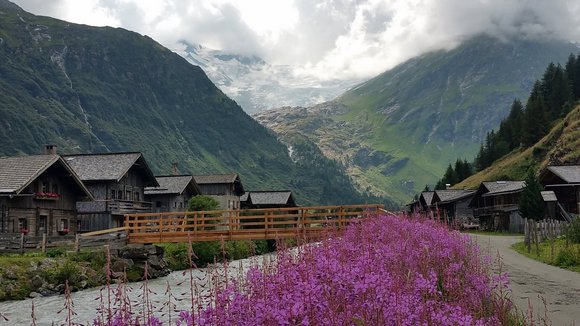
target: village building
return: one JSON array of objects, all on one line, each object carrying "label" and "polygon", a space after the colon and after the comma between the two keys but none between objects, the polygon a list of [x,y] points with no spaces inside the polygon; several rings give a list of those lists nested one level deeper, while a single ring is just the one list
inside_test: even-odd
[{"label": "village building", "polygon": [[559,211],[564,214],[570,214],[568,213],[579,214],[580,212],[580,165],[571,165],[569,166],[548,166],[540,175],[539,179],[544,188],[549,191],[553,191],[557,199]]},{"label": "village building", "polygon": [[524,220],[520,215],[518,209],[520,195],[525,186],[525,181],[495,181],[491,182],[483,182],[479,187],[469,205],[473,210],[474,217],[479,220],[480,225],[483,229],[508,231],[513,232],[523,232]]},{"label": "village building", "polygon": [[292,207],[297,207],[295,199],[291,191],[287,190],[281,191],[249,191],[240,197],[241,207],[243,209],[277,208]]},{"label": "village building", "polygon": [[220,209],[225,210],[236,210],[240,209],[240,198],[245,192],[239,176],[238,174],[232,173],[230,174],[195,175],[194,174],[194,179],[200,190],[202,195],[208,196],[215,199],[219,204]]},{"label": "village building", "polygon": [[64,235],[69,233],[74,234],[77,230],[77,221],[76,202],[84,200],[93,200],[92,195],[72,169],[65,162],[63,158],[53,153],[51,154],[0,158],[0,233],[23,233],[33,236],[45,235],[50,236]]},{"label": "village building", "polygon": [[435,190],[432,200],[432,205],[437,213],[436,215],[445,220],[448,224],[453,224],[459,227],[467,227],[475,224],[473,220],[473,211],[469,206],[469,205],[475,194],[476,190],[463,190],[447,189],[445,190]]},{"label": "village building", "polygon": [[159,185],[158,187],[146,187],[144,192],[145,196],[145,200],[152,203],[152,212],[181,212],[186,211],[189,199],[193,196],[202,194],[192,175],[170,175],[168,176],[157,176],[155,177]]},{"label": "village building", "polygon": [[420,195],[418,201],[418,205],[417,203],[414,205],[415,209],[419,209],[419,211],[414,211],[421,213],[426,214],[431,217],[432,217],[432,207],[431,207],[433,199],[434,193],[433,191],[423,191]]},{"label": "village building", "polygon": [[145,201],[144,194],[145,187],[154,187],[159,185],[142,154],[138,152],[126,152],[122,153],[84,154],[62,156],[94,196],[94,201],[77,203],[78,216],[80,223],[80,231],[85,232],[122,226],[124,221],[124,214],[151,212],[152,207],[151,202]]}]

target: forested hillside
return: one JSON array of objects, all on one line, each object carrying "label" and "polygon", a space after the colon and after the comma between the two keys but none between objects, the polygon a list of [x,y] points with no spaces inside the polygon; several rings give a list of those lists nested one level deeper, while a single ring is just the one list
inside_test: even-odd
[{"label": "forested hillside", "polygon": [[[443,189],[446,183],[455,184],[468,178],[457,187],[468,185],[473,187],[478,180],[484,181],[496,179],[523,179],[528,168],[539,169],[545,168],[549,164],[580,164],[580,134],[578,126],[580,122],[580,107],[576,106],[580,99],[580,55],[571,54],[565,65],[550,63],[546,69],[541,79],[535,82],[524,107],[519,99],[513,100],[509,115],[501,122],[497,131],[493,130],[487,134],[486,138],[472,164],[463,161],[463,165],[457,163],[453,166],[449,165],[444,176],[436,185],[436,189]],[[480,172],[468,179],[472,172]],[[466,164],[469,173],[464,173]]]}]

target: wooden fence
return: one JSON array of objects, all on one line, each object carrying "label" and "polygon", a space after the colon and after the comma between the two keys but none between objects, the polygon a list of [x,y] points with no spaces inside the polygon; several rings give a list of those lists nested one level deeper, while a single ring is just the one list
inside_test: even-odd
[{"label": "wooden fence", "polygon": [[302,235],[311,237],[321,234],[331,228],[342,229],[351,222],[381,213],[382,205],[349,205],[347,206],[329,206],[262,209],[208,211],[130,214],[125,214],[125,224],[128,234],[128,243],[135,243],[187,242],[190,237],[192,241],[239,240],[252,240],[286,238],[294,238]]},{"label": "wooden fence", "polygon": [[22,233],[0,233],[0,252],[7,253],[22,253],[26,251],[40,251],[44,252],[48,249],[65,246],[73,246],[75,241],[75,236],[48,236],[44,235],[40,236],[29,236]]},{"label": "wooden fence", "polygon": [[547,239],[552,239],[559,236],[565,234],[568,223],[564,221],[549,219],[545,219],[540,221],[536,221],[531,219],[525,219],[524,232],[526,243],[534,242],[530,240],[534,239],[538,242],[541,242]]}]

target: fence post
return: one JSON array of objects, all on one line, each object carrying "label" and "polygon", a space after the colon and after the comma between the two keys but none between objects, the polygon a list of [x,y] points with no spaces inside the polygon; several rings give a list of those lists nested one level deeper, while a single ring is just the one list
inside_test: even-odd
[{"label": "fence post", "polygon": [[75,236],[75,250],[77,253],[80,252],[80,235],[78,232]]},{"label": "fence post", "polygon": [[23,255],[24,251],[24,238],[25,236],[23,232],[21,232],[20,243],[20,255]]},{"label": "fence post", "polygon": [[47,238],[46,233],[44,233],[42,234],[41,251],[42,253],[46,253],[46,244]]}]

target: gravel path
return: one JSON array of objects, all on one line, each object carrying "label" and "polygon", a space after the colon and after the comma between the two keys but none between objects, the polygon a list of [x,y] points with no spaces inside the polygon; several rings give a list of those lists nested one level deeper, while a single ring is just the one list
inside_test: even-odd
[{"label": "gravel path", "polygon": [[481,247],[489,251],[492,257],[497,257],[497,252],[501,256],[510,279],[510,285],[513,292],[513,300],[519,309],[529,313],[528,300],[531,302],[533,309],[534,321],[538,321],[538,315],[544,317],[545,308],[541,298],[545,299],[548,318],[552,325],[580,325],[580,273],[573,272],[539,262],[519,254],[511,248],[512,244],[523,240],[522,236],[493,236],[473,235]]}]

